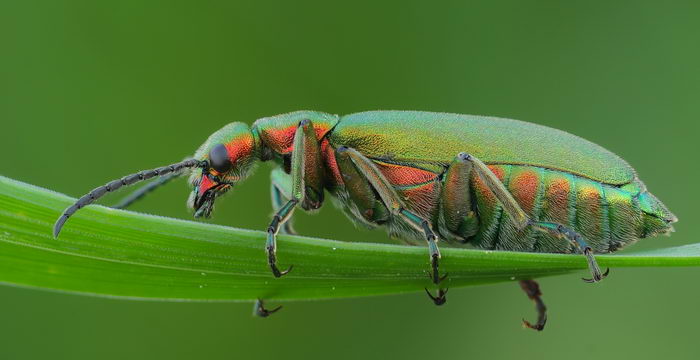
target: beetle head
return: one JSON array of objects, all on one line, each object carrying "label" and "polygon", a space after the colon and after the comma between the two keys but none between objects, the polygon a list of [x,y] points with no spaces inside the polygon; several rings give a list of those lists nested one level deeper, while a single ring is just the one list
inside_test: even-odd
[{"label": "beetle head", "polygon": [[188,199],[188,206],[193,209],[195,217],[209,217],[211,213],[215,199],[223,194],[238,182],[247,177],[257,159],[256,139],[247,124],[236,122],[227,125],[210,136],[207,140],[196,152],[194,158],[202,161],[202,166],[199,170],[194,169],[189,179],[193,190]]}]

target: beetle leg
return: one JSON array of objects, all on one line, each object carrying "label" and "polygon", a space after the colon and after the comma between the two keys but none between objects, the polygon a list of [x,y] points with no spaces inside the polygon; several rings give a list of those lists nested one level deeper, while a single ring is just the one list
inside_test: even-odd
[{"label": "beetle leg", "polygon": [[399,212],[406,222],[410,224],[425,235],[429,250],[432,270],[431,277],[434,284],[438,284],[447,277],[447,274],[440,276],[438,270],[439,264],[439,260],[441,257],[437,243],[437,237],[433,231],[428,221],[407,210],[402,208]]},{"label": "beetle leg", "polygon": [[320,185],[323,181],[321,177],[320,148],[311,120],[305,119],[300,122],[296,130],[293,141],[293,148],[291,156],[291,184],[290,199],[277,210],[267,230],[267,239],[265,247],[268,259],[268,264],[275,277],[280,277],[291,271],[293,266],[284,271],[280,271],[276,264],[276,236],[279,230],[290,218],[296,206],[300,204],[305,208],[319,208],[323,197],[323,191]]},{"label": "beetle leg", "polygon": [[[443,276],[439,276],[439,260],[441,256],[439,250],[437,243],[438,239],[427,220],[415,214],[406,208],[399,196],[386,178],[376,166],[373,161],[369,159],[354,149],[342,146],[335,151],[341,156],[347,156],[355,166],[360,174],[365,177],[376,191],[382,201],[392,214],[401,218],[408,224],[424,234],[428,245],[432,270],[431,274],[431,278],[434,284],[438,284],[447,277],[447,274]],[[447,290],[440,289],[437,297],[430,296],[437,305],[441,305],[446,301],[445,296]]]},{"label": "beetle leg", "polygon": [[529,218],[525,212],[513,197],[502,182],[496,176],[481,160],[466,153],[461,153],[456,156],[460,161],[471,162],[473,165],[473,169],[484,183],[488,189],[492,192],[499,201],[508,215],[515,221],[517,227],[522,229],[529,225]]},{"label": "beetle leg", "polygon": [[[291,176],[287,174],[280,168],[275,168],[271,173],[271,195],[273,210],[277,213],[291,197],[291,195],[286,189],[291,188],[292,181]],[[294,235],[297,234],[292,225],[292,221],[291,218],[280,227],[279,231],[284,234],[290,234]]]},{"label": "beetle leg", "polygon": [[438,294],[437,296],[433,296],[427,288],[425,288],[425,291],[428,297],[433,301],[435,305],[440,306],[446,303],[447,299],[446,300],[446,295],[449,289],[442,289],[442,288],[438,290]]},{"label": "beetle leg", "polygon": [[481,179],[496,197],[502,205],[505,211],[515,222],[519,229],[523,229],[529,225],[538,230],[547,232],[556,237],[566,239],[579,248],[587,260],[589,268],[592,274],[592,279],[582,279],[587,282],[598,282],[605,278],[609,273],[609,269],[602,274],[592,253],[592,249],[585,241],[581,235],[561,224],[535,221],[531,220],[503,184],[487,166],[480,160],[466,153],[460,153],[457,158],[472,162],[474,166],[473,168]]},{"label": "beetle leg", "polygon": [[443,176],[443,183],[440,201],[438,228],[441,235],[449,241],[456,241],[461,243],[465,243],[477,233],[479,229],[479,220],[473,208],[470,188],[471,176],[473,165],[470,161],[466,161],[460,157],[456,157],[448,167]]},{"label": "beetle leg", "polygon": [[341,146],[340,151],[336,151],[335,159],[339,170],[342,175],[343,182],[349,198],[349,203],[353,204],[357,211],[358,218],[361,223],[370,227],[385,223],[389,218],[389,211],[381,199],[377,197],[376,193],[373,189],[366,176],[359,172],[357,168]]},{"label": "beetle leg", "polygon": [[538,314],[538,318],[537,323],[533,324],[528,321],[524,319],[522,320],[525,327],[539,331],[542,331],[547,321],[547,310],[545,305],[541,298],[542,294],[540,290],[537,282],[533,280],[521,280],[520,285],[522,289],[531,300],[535,303]]},{"label": "beetle leg", "polygon": [[269,310],[264,307],[264,303],[262,299],[257,299],[254,305],[254,307],[253,311],[254,315],[260,317],[265,318],[278,311],[283,307],[281,305],[276,307],[276,308]]},{"label": "beetle leg", "polygon": [[594,256],[593,257],[592,249],[586,242],[582,236],[576,232],[560,224],[549,222],[530,221],[530,226],[540,231],[546,232],[557,238],[568,240],[578,248],[586,258],[592,275],[592,279],[583,278],[584,281],[590,283],[598,282],[606,278],[609,273],[609,268],[603,273],[600,269]]},{"label": "beetle leg", "polygon": [[290,272],[294,266],[292,264],[286,271],[280,271],[276,264],[276,251],[277,247],[276,242],[276,236],[279,230],[281,224],[288,220],[291,216],[295,207],[299,201],[293,198],[280,208],[274,216],[272,221],[268,228],[267,232],[266,251],[268,259],[268,264],[275,277],[280,277]]}]

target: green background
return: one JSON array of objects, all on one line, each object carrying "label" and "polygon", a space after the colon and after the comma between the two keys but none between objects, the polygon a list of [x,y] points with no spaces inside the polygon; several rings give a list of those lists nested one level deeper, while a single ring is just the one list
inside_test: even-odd
[{"label": "green background", "polygon": [[[252,122],[257,118],[303,108],[341,114],[374,109],[409,109],[490,115],[515,118],[563,129],[601,144],[629,160],[646,183],[681,219],[672,238],[647,239],[632,249],[672,246],[698,242],[697,144],[700,84],[699,9],[696,1],[563,2],[549,1],[428,2],[424,1],[351,2],[113,1],[5,1],[0,1],[0,165],[0,174],[76,196],[121,175],[177,161],[192,153],[208,135],[230,121]],[[551,313],[547,329],[542,334],[520,328],[520,318],[534,319],[533,305],[514,283],[452,290],[447,307],[433,307],[423,294],[287,304],[285,310],[266,320],[251,317],[251,304],[164,303],[120,301],[0,286],[0,359],[152,359],[159,358],[258,359],[457,358],[596,359],[615,357],[697,359],[699,269],[612,269],[612,276],[601,284],[589,285],[578,280],[585,272],[540,281]],[[264,164],[252,178],[218,203],[212,222],[263,230],[270,219],[269,166]],[[297,214],[297,229],[304,234],[353,241],[387,241],[384,231],[358,231],[331,205],[316,215]],[[190,219],[184,204],[188,190],[181,180],[135,205],[134,210]]]}]

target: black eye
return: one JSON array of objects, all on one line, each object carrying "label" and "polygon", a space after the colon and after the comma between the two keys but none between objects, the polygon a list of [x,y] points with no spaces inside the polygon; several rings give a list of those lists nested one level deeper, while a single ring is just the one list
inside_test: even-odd
[{"label": "black eye", "polygon": [[222,144],[217,144],[210,150],[209,157],[210,162],[213,169],[220,173],[224,173],[229,171],[232,166],[226,147]]}]

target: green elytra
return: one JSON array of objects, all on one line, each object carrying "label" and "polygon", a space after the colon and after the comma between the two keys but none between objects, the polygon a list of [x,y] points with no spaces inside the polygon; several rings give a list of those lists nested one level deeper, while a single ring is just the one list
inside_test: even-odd
[{"label": "green elytra", "polygon": [[[615,154],[591,142],[562,131],[521,121],[479,116],[411,111],[373,111],[340,116],[314,111],[298,111],[257,120],[251,127],[242,123],[231,123],[213,134],[195,153],[193,159],[128,176],[93,190],[67,209],[57,222],[54,231],[56,236],[69,217],[107,192],[156,176],[161,178],[134,193],[119,206],[124,207],[173,177],[189,173],[193,189],[188,202],[197,217],[210,215],[215,199],[246,178],[257,161],[274,161],[280,166],[272,172],[272,200],[276,212],[269,227],[265,248],[270,268],[277,278],[291,270],[280,271],[277,266],[276,233],[293,231],[289,220],[294,209],[314,210],[322,206],[326,191],[355,223],[369,227],[384,226],[392,236],[413,244],[427,243],[432,267],[431,278],[436,285],[445,278],[438,273],[440,240],[452,246],[474,246],[479,248],[557,253],[580,252],[586,256],[593,276],[590,282],[600,281],[607,275],[598,268],[593,254],[614,251],[641,238],[671,232],[676,217],[646,189],[631,166]],[[539,324],[528,326],[541,330],[546,319],[536,282],[522,281],[523,290],[541,307]],[[438,306],[446,301],[446,289],[440,289],[437,296],[427,293]],[[265,315],[266,310],[258,303],[258,314]]]},{"label": "green elytra", "polygon": [[609,151],[593,143],[563,131],[517,120],[503,119],[492,117],[410,111],[371,111],[344,116],[333,131],[332,136],[372,158],[382,158],[390,154],[411,163],[431,162],[448,163],[460,152],[466,152],[488,164],[504,164],[534,166],[565,172],[589,178],[603,183],[616,185],[627,184],[635,178],[634,170],[621,158]]}]

